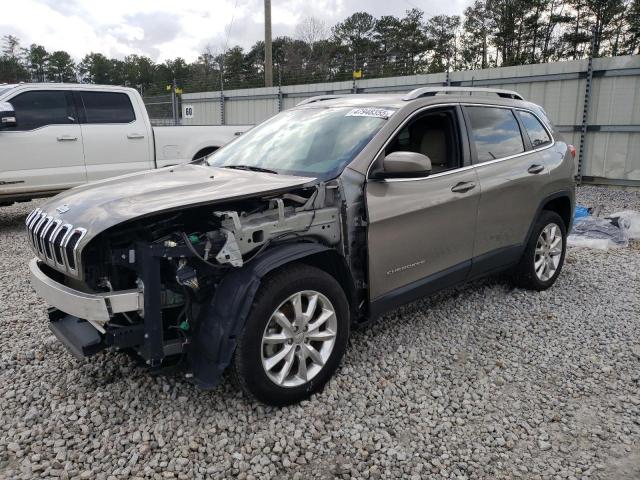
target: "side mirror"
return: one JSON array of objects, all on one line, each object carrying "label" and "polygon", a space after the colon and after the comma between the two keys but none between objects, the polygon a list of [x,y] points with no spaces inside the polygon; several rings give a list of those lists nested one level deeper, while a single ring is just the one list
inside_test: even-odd
[{"label": "side mirror", "polygon": [[374,178],[406,178],[426,176],[430,174],[432,167],[429,157],[420,153],[408,151],[397,151],[385,156],[382,161],[382,171],[375,172]]},{"label": "side mirror", "polygon": [[14,109],[10,102],[0,102],[0,130],[15,127],[17,126],[17,122]]}]

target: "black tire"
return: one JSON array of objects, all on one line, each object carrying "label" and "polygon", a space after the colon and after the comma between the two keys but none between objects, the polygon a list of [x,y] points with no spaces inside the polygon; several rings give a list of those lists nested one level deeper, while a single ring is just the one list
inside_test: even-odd
[{"label": "black tire", "polygon": [[[539,291],[545,290],[553,285],[561,272],[565,257],[566,251],[566,238],[567,236],[566,227],[561,217],[556,213],[551,211],[543,210],[535,224],[521,259],[519,263],[514,270],[513,279],[514,284],[522,288]],[[540,236],[542,232],[550,224],[555,224],[558,228],[562,236],[561,244],[562,248],[560,255],[559,263],[554,273],[547,279],[542,279],[536,274],[535,265],[536,247]]]},{"label": "black tire", "polygon": [[[239,385],[248,395],[264,403],[275,406],[283,406],[299,402],[322,389],[338,367],[346,349],[350,330],[350,318],[348,301],[342,288],[335,278],[320,269],[302,264],[294,264],[279,270],[265,279],[258,291],[244,329],[238,341],[232,366],[232,374]],[[262,340],[267,326],[273,314],[288,298],[296,293],[311,290],[318,292],[326,297],[334,308],[337,321],[335,343],[326,361],[319,372],[308,381],[298,386],[280,386],[270,379],[262,363],[263,349]]]}]

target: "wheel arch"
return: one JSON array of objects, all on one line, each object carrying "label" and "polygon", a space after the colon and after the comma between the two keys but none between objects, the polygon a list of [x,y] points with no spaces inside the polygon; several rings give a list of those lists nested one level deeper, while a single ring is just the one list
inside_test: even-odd
[{"label": "wheel arch", "polygon": [[200,388],[207,389],[215,388],[219,382],[224,371],[231,362],[237,343],[237,338],[242,332],[251,309],[256,294],[264,277],[293,263],[302,263],[314,266],[334,276],[343,287],[350,304],[353,297],[353,283],[349,278],[348,270],[344,260],[334,249],[318,243],[308,242],[301,242],[280,245],[267,250],[253,261],[241,268],[230,271],[220,282],[213,296],[199,312],[193,337],[193,343],[188,353],[194,381]]},{"label": "wheel arch", "polygon": [[573,206],[569,195],[560,195],[546,200],[541,210],[553,211],[561,217],[568,232],[571,226],[573,214]]},{"label": "wheel arch", "polygon": [[210,154],[214,152],[220,147],[216,146],[212,146],[214,145],[210,146],[204,147],[199,150],[193,155],[192,160],[195,160]]},{"label": "wheel arch", "polygon": [[[533,217],[523,244],[522,246],[523,252],[525,247],[528,243],[533,232],[534,227],[538,219],[543,211],[553,211],[559,214],[565,223],[567,234],[570,232],[573,220],[573,214],[575,206],[575,201],[574,194],[569,190],[562,190],[549,195],[542,199]],[[557,209],[561,209],[560,213]]]}]

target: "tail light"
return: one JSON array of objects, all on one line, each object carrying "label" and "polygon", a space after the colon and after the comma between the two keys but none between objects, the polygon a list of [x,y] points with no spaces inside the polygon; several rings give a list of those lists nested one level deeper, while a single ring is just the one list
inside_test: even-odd
[{"label": "tail light", "polygon": [[574,159],[576,156],[576,147],[570,144],[568,146],[569,151]]}]

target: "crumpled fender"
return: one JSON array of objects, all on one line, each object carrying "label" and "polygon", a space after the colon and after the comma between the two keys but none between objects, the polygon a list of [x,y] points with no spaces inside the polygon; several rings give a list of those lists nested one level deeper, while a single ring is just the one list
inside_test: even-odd
[{"label": "crumpled fender", "polygon": [[202,389],[213,389],[218,385],[225,369],[230,363],[237,344],[237,338],[241,334],[252,306],[254,298],[263,277],[273,270],[285,264],[312,255],[331,249],[318,243],[306,242],[279,245],[267,250],[258,257],[241,268],[232,270],[222,279],[209,303],[199,311],[196,330],[194,332],[192,345],[188,352],[188,356],[194,383]]}]

